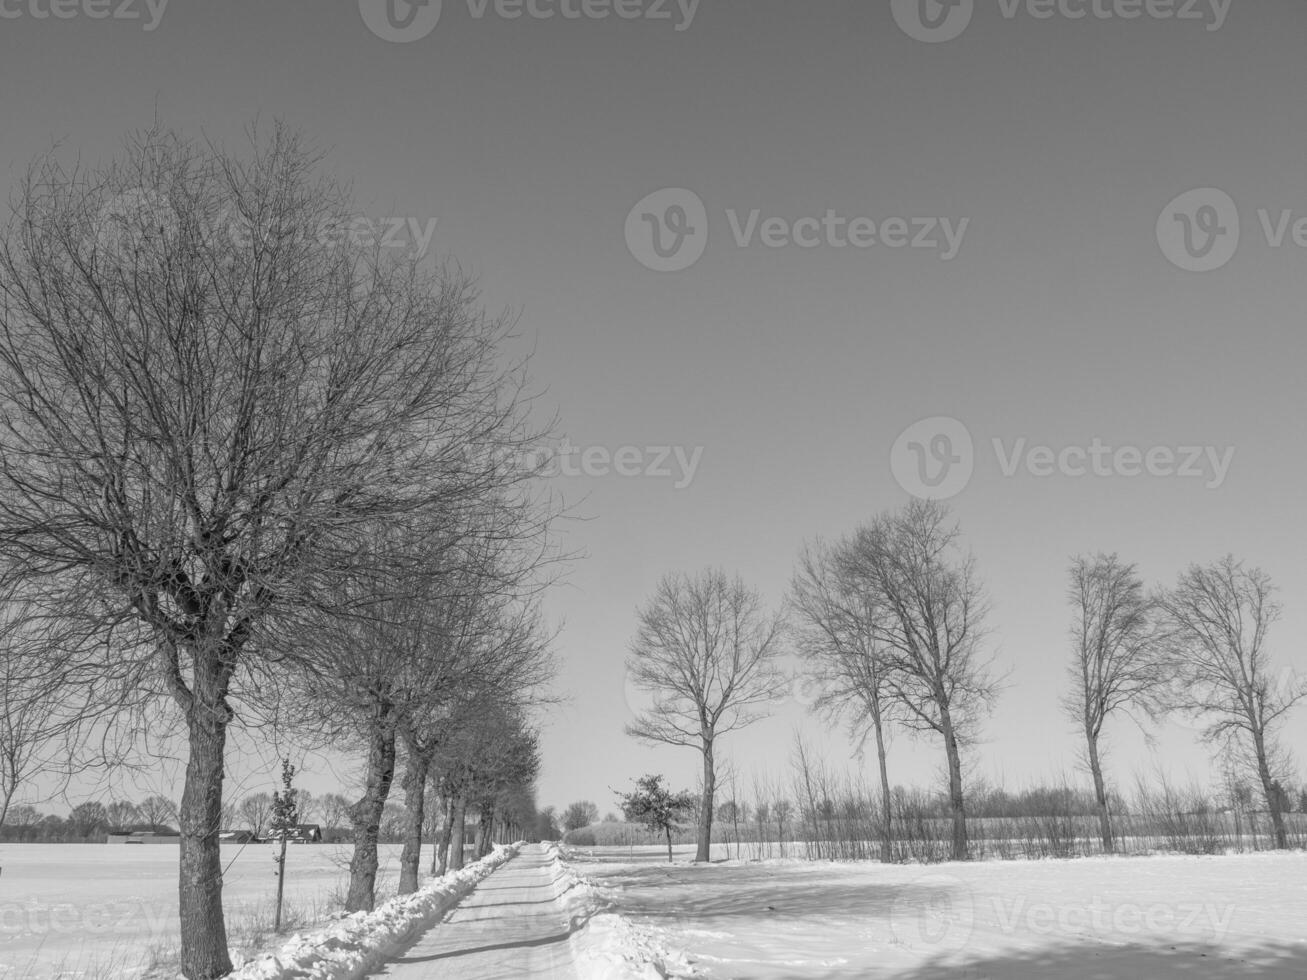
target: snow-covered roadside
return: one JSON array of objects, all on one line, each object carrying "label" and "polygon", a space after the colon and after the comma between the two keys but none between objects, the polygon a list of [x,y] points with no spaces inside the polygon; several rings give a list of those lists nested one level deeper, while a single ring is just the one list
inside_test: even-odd
[{"label": "snow-covered roadside", "polygon": [[609,911],[613,904],[602,888],[573,869],[560,852],[557,844],[549,844],[549,851],[556,861],[563,881],[564,902],[574,921],[584,921],[584,927],[575,932],[570,939],[580,980],[664,980],[668,978],[695,978],[703,976],[683,951],[670,949],[651,929],[638,926],[622,915]]},{"label": "snow-covered roadside", "polygon": [[373,911],[344,915],[328,926],[291,937],[278,951],[261,955],[242,965],[229,975],[229,980],[337,980],[356,980],[379,966],[385,959],[417,933],[427,928],[474,889],[476,885],[517,853],[520,843],[507,846],[497,846],[492,854],[458,871],[447,874],[413,894],[392,899]]},{"label": "snow-covered roadside", "polygon": [[989,977],[999,980],[1172,980],[1200,976],[1214,980],[1307,978],[1307,890],[1302,887],[1307,853],[1268,853],[1227,857],[1090,858],[1064,861],[975,862],[927,866],[774,861],[690,865],[631,859],[624,849],[612,855],[576,855],[571,863],[639,929],[650,929],[663,947],[681,950],[703,978],[748,976],[754,980],[787,980],[807,976],[831,980],[936,980]]}]

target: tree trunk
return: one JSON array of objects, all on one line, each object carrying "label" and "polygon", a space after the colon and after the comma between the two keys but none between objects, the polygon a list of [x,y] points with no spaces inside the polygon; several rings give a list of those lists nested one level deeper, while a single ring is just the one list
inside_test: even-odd
[{"label": "tree trunk", "polygon": [[486,804],[481,811],[476,843],[474,853],[477,860],[486,857],[490,852],[495,809],[493,805]]},{"label": "tree trunk", "polygon": [[226,734],[231,715],[225,701],[228,671],[218,656],[204,657],[196,652],[192,697],[187,712],[189,755],[182,798],[178,814],[180,837],[179,904],[180,918],[180,971],[190,980],[210,980],[232,972],[222,902],[222,866],[218,836],[221,819]]},{"label": "tree trunk", "polygon": [[1276,790],[1270,769],[1266,750],[1264,732],[1261,728],[1254,728],[1254,745],[1259,777],[1270,813],[1276,848],[1283,850],[1288,848],[1287,832],[1281,806],[1280,794]]},{"label": "tree trunk", "polygon": [[951,859],[957,861],[966,861],[969,855],[960,753],[956,735],[950,713],[941,706],[941,727],[943,731],[948,766],[950,807],[952,814],[952,832]]},{"label": "tree trunk", "polygon": [[448,867],[450,871],[461,870],[464,866],[466,802],[461,793],[456,799],[454,804]]},{"label": "tree trunk", "polygon": [[396,735],[391,720],[391,708],[380,709],[370,740],[367,778],[364,795],[349,811],[354,830],[354,852],[350,865],[350,883],[345,905],[346,912],[372,911],[375,904],[375,888],[378,869],[378,848],[379,826],[393,779],[396,759]]},{"label": "tree trunk", "polygon": [[417,755],[410,750],[404,778],[405,800],[407,815],[404,844],[401,854],[398,893],[402,895],[415,893],[418,889],[423,831],[425,818],[425,794],[430,761]]},{"label": "tree trunk", "polygon": [[1087,731],[1087,753],[1094,785],[1095,797],[1098,813],[1103,850],[1104,854],[1115,854],[1115,845],[1105,786],[1098,749],[1098,737],[1090,731]]},{"label": "tree trunk", "polygon": [[283,826],[278,857],[278,878],[274,922],[274,935],[280,935],[284,892],[288,829]]},{"label": "tree trunk", "polygon": [[715,791],[715,770],[712,739],[705,736],[703,740],[703,785],[697,837],[696,863],[710,861],[711,838],[713,817],[713,806]]},{"label": "tree trunk", "polygon": [[670,824],[665,827],[666,840],[668,857],[669,864],[673,863],[673,855]]},{"label": "tree trunk", "polygon": [[444,800],[442,824],[438,833],[433,855],[432,872],[433,876],[442,876],[446,873],[448,865],[448,856],[452,832],[453,813],[454,801],[452,796]]},{"label": "tree trunk", "polygon": [[892,844],[892,806],[887,765],[887,754],[885,745],[881,715],[878,708],[873,711],[874,728],[880,783],[882,796],[881,805],[882,835],[880,857],[882,863],[891,863],[893,859]]}]

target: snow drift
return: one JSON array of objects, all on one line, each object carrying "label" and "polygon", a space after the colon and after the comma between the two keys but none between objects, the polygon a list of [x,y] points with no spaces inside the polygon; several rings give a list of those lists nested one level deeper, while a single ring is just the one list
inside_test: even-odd
[{"label": "snow drift", "polygon": [[261,955],[240,966],[228,976],[233,980],[355,980],[378,968],[392,953],[432,925],[475,888],[478,883],[516,854],[521,844],[497,846],[492,854],[458,871],[447,874],[413,894],[394,898],[371,912],[344,914],[328,926],[291,937],[278,951]]},{"label": "snow drift", "polygon": [[580,980],[665,980],[669,978],[694,978],[702,975],[682,951],[669,949],[651,930],[637,925],[622,915],[612,912],[613,902],[595,883],[574,871],[562,857],[556,844],[549,844],[550,849],[565,883],[565,902],[575,918],[579,915],[586,925],[570,938]]}]

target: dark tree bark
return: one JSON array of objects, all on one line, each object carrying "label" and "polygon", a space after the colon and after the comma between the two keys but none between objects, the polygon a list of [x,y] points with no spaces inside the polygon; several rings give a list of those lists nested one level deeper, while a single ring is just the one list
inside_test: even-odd
[{"label": "dark tree bark", "polygon": [[880,850],[880,860],[884,863],[892,863],[893,859],[892,843],[893,839],[893,823],[891,793],[887,767],[887,755],[881,714],[878,709],[873,715],[873,729],[876,746],[881,795],[881,814],[882,832]]},{"label": "dark tree bark", "polygon": [[492,802],[484,802],[479,809],[479,818],[474,853],[476,859],[481,859],[489,854],[491,847],[492,830],[495,817],[495,808]]},{"label": "dark tree bark", "polygon": [[461,870],[464,866],[465,833],[466,819],[466,797],[460,793],[455,799],[453,810],[451,840],[450,838],[448,869],[452,871]]},{"label": "dark tree bark", "polygon": [[187,717],[189,754],[179,815],[180,832],[179,899],[181,914],[181,958],[193,977],[219,977],[231,970],[222,906],[222,885],[223,871],[218,836],[221,820],[226,736],[232,713],[225,701],[231,672],[219,656],[198,657]]},{"label": "dark tree bark", "polygon": [[442,821],[434,848],[431,873],[435,876],[442,876],[447,872],[449,851],[452,835],[455,800],[452,795],[444,800]]},{"label": "dark tree bark", "polygon": [[948,769],[949,797],[952,822],[951,858],[956,861],[966,861],[969,856],[969,846],[960,751],[950,710],[944,709],[940,713],[941,728],[945,746]]},{"label": "dark tree bark", "polygon": [[422,840],[425,817],[426,788],[430,765],[429,761],[420,757],[414,758],[410,753],[404,778],[405,797],[407,816],[405,837],[400,859],[400,875],[398,889],[399,894],[412,894],[418,890]]},{"label": "dark tree bark", "polygon": [[396,736],[391,720],[393,716],[388,709],[380,719],[370,739],[367,776],[364,795],[351,809],[350,816],[354,831],[354,852],[350,865],[350,879],[345,908],[348,912],[373,910],[375,903],[375,890],[378,867],[378,842],[381,819],[393,780],[396,760]]},{"label": "dark tree bark", "polygon": [[1097,735],[1091,731],[1087,736],[1087,756],[1094,787],[1096,809],[1098,816],[1100,833],[1104,854],[1115,854],[1115,842],[1106,789],[1099,752],[1098,739]]},{"label": "dark tree bark", "polygon": [[1287,831],[1283,813],[1281,793],[1277,790],[1270,766],[1264,728],[1260,726],[1254,730],[1253,736],[1254,756],[1259,779],[1271,818],[1276,849],[1284,850],[1289,848]]},{"label": "dark tree bark", "polygon": [[713,740],[705,734],[702,751],[703,783],[698,830],[697,835],[696,862],[710,862],[716,776],[713,749]]}]

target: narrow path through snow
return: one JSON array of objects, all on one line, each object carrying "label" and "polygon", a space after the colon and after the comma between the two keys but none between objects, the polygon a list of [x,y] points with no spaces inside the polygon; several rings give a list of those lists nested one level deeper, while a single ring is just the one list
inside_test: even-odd
[{"label": "narrow path through snow", "polygon": [[527,977],[548,980],[576,980],[577,974],[570,938],[584,923],[584,916],[574,914],[561,899],[567,887],[558,866],[541,845],[528,845],[516,856],[484,880],[472,894],[374,976],[410,980],[457,977],[461,980],[502,980]]}]

